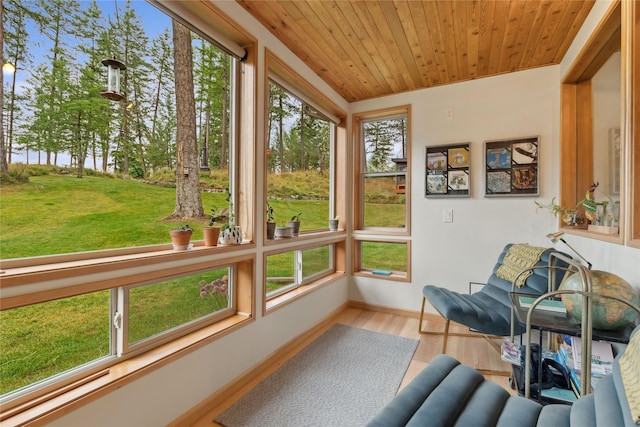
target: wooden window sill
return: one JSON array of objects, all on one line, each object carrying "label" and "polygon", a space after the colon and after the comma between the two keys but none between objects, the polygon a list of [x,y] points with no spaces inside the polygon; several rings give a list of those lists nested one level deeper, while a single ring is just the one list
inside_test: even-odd
[{"label": "wooden window sill", "polygon": [[369,270],[354,271],[354,276],[368,277],[371,278],[388,280],[404,282],[410,282],[409,278],[405,275],[396,273],[393,273],[389,275],[381,275],[375,274]]},{"label": "wooden window sill", "polygon": [[285,305],[290,303],[315,290],[346,276],[346,273],[342,271],[337,271],[308,284],[299,286],[292,290],[267,300],[266,299],[264,310],[265,315]]}]

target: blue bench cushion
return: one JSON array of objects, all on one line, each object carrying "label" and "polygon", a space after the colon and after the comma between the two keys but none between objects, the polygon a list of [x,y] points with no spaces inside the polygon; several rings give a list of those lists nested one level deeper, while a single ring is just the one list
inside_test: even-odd
[{"label": "blue bench cushion", "polygon": [[619,361],[624,354],[630,352],[634,358],[638,349],[633,346],[634,340],[640,341],[640,325],[634,331],[630,344],[614,362],[612,374],[600,380],[595,389],[595,393],[579,398],[573,405],[553,404],[544,406],[519,396],[511,396],[507,391],[496,384],[485,380],[481,374],[474,369],[461,364],[451,356],[439,354],[408,384],[367,425],[371,427],[421,426],[438,427],[460,426],[481,427],[637,427],[631,413],[622,379]]}]

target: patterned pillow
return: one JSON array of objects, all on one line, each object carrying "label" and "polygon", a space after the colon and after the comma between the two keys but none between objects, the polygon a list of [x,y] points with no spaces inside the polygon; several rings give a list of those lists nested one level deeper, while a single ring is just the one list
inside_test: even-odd
[{"label": "patterned pillow", "polygon": [[531,268],[535,266],[544,252],[549,248],[531,246],[527,244],[513,244],[507,251],[503,259],[502,265],[497,269],[496,274],[499,277],[513,283],[516,280],[515,284],[519,287],[523,287],[527,278],[534,273]]},{"label": "patterned pillow", "polygon": [[632,418],[636,424],[640,424],[640,331],[637,331],[632,337],[624,353],[619,360],[620,371],[626,395],[631,412]]}]

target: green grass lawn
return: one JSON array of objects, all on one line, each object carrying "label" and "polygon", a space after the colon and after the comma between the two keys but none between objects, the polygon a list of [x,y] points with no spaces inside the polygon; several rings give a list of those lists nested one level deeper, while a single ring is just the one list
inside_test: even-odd
[{"label": "green grass lawn", "polygon": [[[92,175],[79,179],[72,175],[50,174],[35,174],[26,184],[0,186],[0,259],[6,259],[165,243],[170,243],[168,231],[185,222],[164,220],[175,210],[175,189],[144,183],[140,181],[109,178]],[[0,395],[110,354],[110,290],[0,312]],[[131,290],[131,306],[130,343],[135,343],[161,332],[225,307],[227,302],[200,297],[200,281],[218,277],[220,272],[207,272],[137,288]],[[300,200],[287,198],[285,193],[271,200],[277,222],[283,223],[302,211],[301,230],[327,229],[328,201],[314,198]],[[404,217],[404,206],[388,204],[379,209],[366,209],[375,223],[398,227],[399,217]],[[286,277],[292,275],[292,257],[289,253],[279,257],[270,257],[268,272],[270,277]],[[323,269],[327,264],[325,247],[305,253],[305,277]],[[219,208],[227,205],[224,193],[202,192],[205,214],[214,206]],[[188,222],[194,229],[193,240],[202,240],[202,228],[207,222],[206,218]],[[374,258],[382,260],[397,258],[394,251],[378,250]],[[274,179],[272,183],[298,195],[301,189],[292,189]],[[298,181],[308,189],[309,174]],[[321,259],[317,266],[309,261]],[[271,283],[276,289],[281,283]]]}]

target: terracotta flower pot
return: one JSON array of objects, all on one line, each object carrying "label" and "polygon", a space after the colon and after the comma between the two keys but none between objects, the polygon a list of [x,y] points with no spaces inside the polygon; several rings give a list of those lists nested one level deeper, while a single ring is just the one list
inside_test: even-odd
[{"label": "terracotta flower pot", "polygon": [[209,227],[203,227],[203,231],[205,246],[217,246],[220,233],[221,230],[220,227],[215,227],[211,226]]},{"label": "terracotta flower pot", "polygon": [[193,232],[190,230],[171,230],[170,234],[172,241],[174,250],[185,250],[189,249],[190,244],[190,240]]}]

